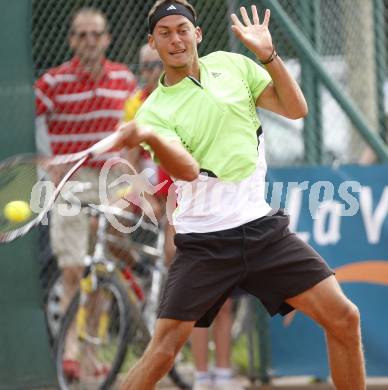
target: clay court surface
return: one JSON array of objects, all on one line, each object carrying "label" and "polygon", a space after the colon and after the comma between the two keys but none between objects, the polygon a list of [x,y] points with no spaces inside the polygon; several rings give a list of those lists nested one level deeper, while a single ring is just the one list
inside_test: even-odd
[{"label": "clay court surface", "polygon": [[[299,380],[291,377],[288,381],[287,379],[277,381],[271,385],[261,385],[249,386],[245,388],[248,390],[309,390],[335,390],[333,386],[329,384],[324,383],[314,384],[305,384],[303,380],[299,381]],[[368,380],[367,390],[388,390],[388,378],[372,378]],[[169,385],[166,383],[157,387],[158,390],[178,390],[176,387]]]},{"label": "clay court surface", "polygon": [[[309,378],[303,377],[291,377],[287,378],[275,379],[271,385],[249,385],[249,382],[245,382],[243,378],[240,380],[244,381],[242,383],[247,385],[245,389],[250,390],[319,390],[335,390],[331,384],[325,383],[309,384]],[[367,390],[388,390],[388,376],[383,378],[368,378],[367,383]],[[157,388],[159,390],[180,390],[175,387],[170,385],[166,379],[163,384],[162,382]]]},{"label": "clay court surface", "polygon": [[[274,380],[274,383],[270,385],[249,385],[247,382],[246,390],[335,390],[333,386],[327,383],[309,384],[307,379],[303,378],[281,378],[283,379]],[[388,390],[388,377],[383,378],[368,378],[367,385],[367,390]],[[157,390],[179,390],[177,387],[173,386],[169,380],[165,379],[161,384],[157,386]],[[54,388],[45,388],[43,389],[37,389],[40,390],[57,390]],[[118,385],[111,389],[114,390],[118,390]],[[91,386],[89,390],[96,390],[96,388]]]}]

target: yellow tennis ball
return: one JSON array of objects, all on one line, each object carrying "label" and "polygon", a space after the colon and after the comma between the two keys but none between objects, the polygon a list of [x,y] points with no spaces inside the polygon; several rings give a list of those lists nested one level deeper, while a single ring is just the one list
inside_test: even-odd
[{"label": "yellow tennis ball", "polygon": [[131,185],[120,188],[116,192],[116,196],[120,198],[127,198],[133,191],[132,187]]},{"label": "yellow tennis ball", "polygon": [[6,204],[4,208],[4,216],[10,221],[15,223],[19,223],[24,221],[28,219],[31,215],[31,210],[28,203],[24,201],[18,200],[16,201],[12,201]]}]

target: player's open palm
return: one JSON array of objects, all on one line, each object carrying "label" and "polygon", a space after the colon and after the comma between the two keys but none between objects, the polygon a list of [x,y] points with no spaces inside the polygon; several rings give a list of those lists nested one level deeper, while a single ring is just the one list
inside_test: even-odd
[{"label": "player's open palm", "polygon": [[232,24],[232,30],[245,46],[255,54],[259,59],[264,60],[271,56],[273,49],[272,38],[268,28],[270,17],[270,11],[268,8],[265,12],[263,23],[260,24],[260,22],[256,6],[253,4],[251,8],[252,12],[252,21],[244,7],[240,8],[242,23],[235,14],[231,14]]}]

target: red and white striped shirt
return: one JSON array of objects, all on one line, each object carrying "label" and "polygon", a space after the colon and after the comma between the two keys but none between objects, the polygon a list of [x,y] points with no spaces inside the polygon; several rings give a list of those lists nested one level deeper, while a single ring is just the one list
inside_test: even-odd
[{"label": "red and white striped shirt", "polygon": [[[35,86],[37,126],[37,142],[39,151],[55,155],[60,154],[67,154],[82,151],[113,132],[117,125],[123,118],[124,103],[132,92],[136,89],[136,82],[135,78],[125,65],[107,60],[103,60],[103,72],[97,81],[82,70],[80,63],[76,57],[72,60],[49,70],[37,80]],[[93,165],[101,166],[104,160],[110,156],[105,156],[101,162]]]}]

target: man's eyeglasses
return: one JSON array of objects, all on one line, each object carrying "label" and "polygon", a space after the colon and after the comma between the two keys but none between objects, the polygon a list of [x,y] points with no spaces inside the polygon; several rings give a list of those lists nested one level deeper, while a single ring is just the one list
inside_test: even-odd
[{"label": "man's eyeglasses", "polygon": [[162,67],[163,66],[161,61],[147,61],[140,64],[140,70],[152,70],[158,67]]},{"label": "man's eyeglasses", "polygon": [[78,31],[80,32],[73,31],[72,30],[71,35],[79,39],[84,39],[88,37],[93,37],[91,38],[97,39],[101,38],[106,32],[106,30],[101,30],[103,31]]}]

